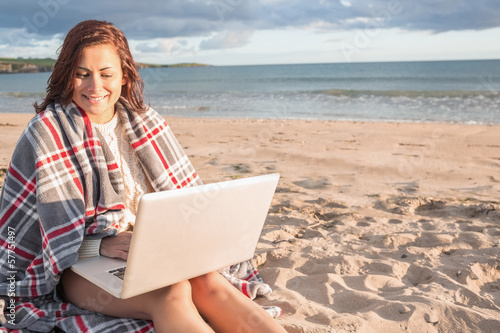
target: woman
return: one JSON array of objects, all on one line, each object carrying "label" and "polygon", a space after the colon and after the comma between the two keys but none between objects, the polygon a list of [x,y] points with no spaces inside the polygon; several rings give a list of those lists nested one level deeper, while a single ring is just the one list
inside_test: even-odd
[{"label": "woman", "polygon": [[[127,259],[136,204],[141,195],[147,192],[167,190],[201,184],[199,177],[161,116],[143,103],[142,82],[136,70],[126,39],[120,30],[109,23],[91,20],[79,23],[67,35],[49,82],[46,98],[41,105],[34,104],[38,115],[31,120],[18,142],[5,181],[0,202],[0,227],[2,237],[0,294],[5,303],[2,325],[11,328],[47,331],[56,326],[70,332],[285,332],[275,320],[264,310],[232,286],[224,276],[215,272],[126,300],[118,299],[74,273],[68,268],[81,258],[98,255]],[[248,285],[252,294],[260,294],[266,286],[258,282]],[[16,305],[14,311],[9,307],[11,303]]]}]

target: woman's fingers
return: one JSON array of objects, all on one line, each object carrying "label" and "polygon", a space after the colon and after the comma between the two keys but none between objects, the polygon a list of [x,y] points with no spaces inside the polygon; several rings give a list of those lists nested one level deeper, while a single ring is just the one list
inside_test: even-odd
[{"label": "woman's fingers", "polygon": [[117,236],[107,237],[103,238],[101,242],[100,251],[101,255],[113,258],[120,258],[124,260],[127,260],[132,235],[131,231],[120,232]]}]

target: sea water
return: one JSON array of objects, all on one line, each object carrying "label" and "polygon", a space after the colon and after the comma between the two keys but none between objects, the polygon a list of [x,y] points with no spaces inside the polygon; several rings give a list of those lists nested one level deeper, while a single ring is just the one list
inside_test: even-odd
[{"label": "sea water", "polygon": [[[411,122],[430,122],[500,124],[500,60],[476,60],[472,61],[443,61],[280,65],[187,67],[183,68],[147,68],[140,71],[145,84],[145,101],[162,114],[168,116],[221,118],[265,118]],[[0,75],[0,112],[12,112],[33,113],[32,103],[42,100],[50,73]]]}]

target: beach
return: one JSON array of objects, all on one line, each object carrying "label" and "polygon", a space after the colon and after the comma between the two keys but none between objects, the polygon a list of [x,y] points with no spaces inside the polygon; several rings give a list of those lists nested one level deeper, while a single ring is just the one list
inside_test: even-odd
[{"label": "beach", "polygon": [[[167,117],[167,121],[205,183],[276,172],[282,175],[255,256],[255,262],[264,279],[274,290],[269,297],[255,300],[262,305],[276,305],[284,309],[279,321],[288,332],[496,332],[500,330],[500,126],[459,124],[285,120],[185,118]],[[17,140],[32,114],[0,114],[0,178],[3,178]]]}]

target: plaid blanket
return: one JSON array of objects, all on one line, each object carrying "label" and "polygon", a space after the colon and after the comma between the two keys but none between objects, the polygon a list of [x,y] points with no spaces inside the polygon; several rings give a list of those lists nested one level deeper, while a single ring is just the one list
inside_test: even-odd
[{"label": "plaid blanket", "polygon": [[[84,238],[95,239],[116,235],[117,230],[110,226],[121,218],[124,208],[123,199],[124,185],[117,163],[99,131],[95,129],[83,110],[73,103],[65,107],[55,103],[32,119],[22,134],[16,146],[4,183],[0,200],[0,296],[3,301],[0,332],[49,332],[56,326],[67,332],[154,332],[153,324],[147,321],[109,317],[79,308],[72,304],[62,302],[57,293],[56,288],[62,272],[78,261],[78,250]],[[129,112],[127,103],[121,99],[117,104],[117,111],[124,125],[126,133],[155,191],[170,190],[203,183],[163,118],[151,108],[145,113]],[[238,265],[222,273],[238,288],[250,297],[267,294],[270,290],[249,261],[242,266]],[[268,312],[275,315],[280,313],[279,309],[267,308]]]}]

